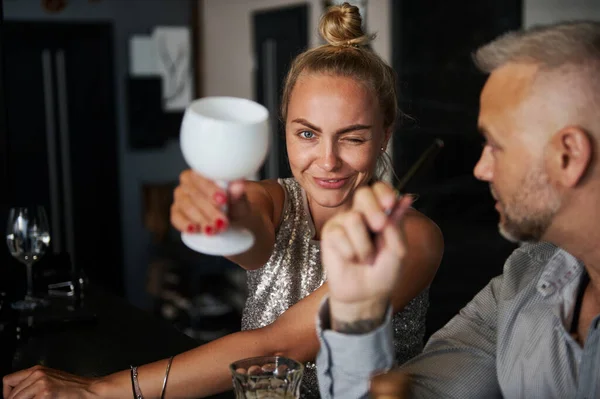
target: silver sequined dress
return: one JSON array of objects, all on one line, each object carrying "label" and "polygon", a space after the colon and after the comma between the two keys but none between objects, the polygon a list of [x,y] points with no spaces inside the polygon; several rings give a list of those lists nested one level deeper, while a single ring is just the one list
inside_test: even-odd
[{"label": "silver sequined dress", "polygon": [[[304,191],[294,178],[278,180],[285,192],[285,202],[280,225],[276,234],[275,245],[272,255],[266,264],[258,270],[248,271],[247,281],[249,294],[242,316],[242,330],[261,328],[272,323],[285,311],[321,286],[325,280],[325,274],[321,265],[319,241],[313,240],[315,230],[308,209],[307,199]],[[400,364],[418,354],[422,349],[428,303],[428,292],[427,289],[408,304],[403,311],[393,317],[396,358]],[[302,387],[301,398],[319,398],[318,384],[314,362],[306,364]]]}]

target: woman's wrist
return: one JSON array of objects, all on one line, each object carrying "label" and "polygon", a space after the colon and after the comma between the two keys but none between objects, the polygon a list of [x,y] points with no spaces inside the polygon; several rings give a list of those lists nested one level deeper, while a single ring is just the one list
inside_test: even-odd
[{"label": "woman's wrist", "polygon": [[[119,388],[118,380],[117,375],[121,373],[117,373],[94,379],[91,383],[88,390],[92,395],[91,397],[108,398],[125,397],[123,398],[131,397],[132,393],[130,392],[128,397],[126,392],[131,391],[131,384],[128,385],[126,389]],[[127,372],[129,373],[129,369]]]}]

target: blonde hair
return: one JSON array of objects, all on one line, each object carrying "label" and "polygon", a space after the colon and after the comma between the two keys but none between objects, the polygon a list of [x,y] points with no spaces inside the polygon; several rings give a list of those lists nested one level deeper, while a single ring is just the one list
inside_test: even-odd
[{"label": "blonde hair", "polygon": [[319,28],[320,34],[327,44],[306,51],[297,56],[292,63],[285,80],[281,104],[281,115],[284,125],[287,118],[287,111],[292,91],[300,75],[313,73],[347,77],[355,79],[370,88],[377,97],[383,116],[384,128],[391,128],[395,123],[398,113],[396,89],[396,75],[393,69],[367,46],[376,36],[363,33],[362,20],[358,8],[347,3],[340,5],[330,7],[321,19]]}]

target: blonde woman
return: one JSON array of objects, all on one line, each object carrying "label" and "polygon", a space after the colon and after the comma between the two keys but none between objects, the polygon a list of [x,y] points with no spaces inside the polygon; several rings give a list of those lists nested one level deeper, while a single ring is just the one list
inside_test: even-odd
[{"label": "blonde woman", "polygon": [[[381,231],[387,219],[379,200],[383,195],[394,200],[392,188],[378,180],[377,170],[390,139],[397,116],[395,75],[391,67],[367,47],[371,37],[363,33],[358,8],[346,4],[329,9],[321,20],[320,32],[328,44],[302,53],[293,61],[285,83],[281,114],[285,124],[287,151],[293,178],[255,182],[235,181],[226,193],[213,182],[190,171],[182,173],[180,186],[176,189],[171,218],[173,225],[181,231],[199,231],[210,235],[232,223],[245,226],[253,232],[257,242],[248,252],[229,258],[248,271],[249,296],[243,315],[241,332],[232,334],[176,356],[172,362],[165,398],[200,397],[231,389],[231,377],[227,367],[232,361],[246,357],[279,354],[307,363],[301,397],[310,398],[319,396],[314,363],[320,345],[315,330],[316,311],[328,288],[320,257],[320,238],[324,222],[339,212],[352,209],[356,218],[368,217],[368,225],[375,232]],[[443,249],[443,239],[437,226],[425,216],[409,208],[401,221],[407,237],[408,252],[404,262],[404,273],[392,299],[397,360],[403,362],[421,352],[428,301],[427,289],[439,266]],[[28,369],[9,376],[4,381],[5,396],[9,398],[35,397],[40,377],[50,391],[62,397],[125,397],[131,396],[132,386],[129,370],[96,379],[81,378],[46,369]],[[168,359],[139,367],[137,380],[145,398],[159,398]],[[361,256],[367,260],[373,252],[373,244],[363,242]],[[221,204],[229,202],[229,214],[221,213]]]}]

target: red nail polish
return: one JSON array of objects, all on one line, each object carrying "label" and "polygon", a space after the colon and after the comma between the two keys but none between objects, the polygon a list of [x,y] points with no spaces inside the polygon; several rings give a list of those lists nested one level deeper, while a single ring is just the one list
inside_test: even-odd
[{"label": "red nail polish", "polygon": [[194,224],[189,224],[187,228],[187,232],[191,233],[195,232],[196,228]]},{"label": "red nail polish", "polygon": [[206,226],[205,228],[205,232],[207,235],[211,235],[213,232],[213,228],[210,226]]},{"label": "red nail polish", "polygon": [[216,203],[220,205],[224,205],[225,204],[227,200],[226,196],[222,193],[220,192],[216,192],[214,195],[214,199]]},{"label": "red nail polish", "polygon": [[195,225],[195,232],[200,233],[202,230],[202,228],[200,224],[196,224],[198,225]]},{"label": "red nail polish", "polygon": [[220,219],[217,219],[215,223],[217,230],[220,230],[225,227],[225,221],[223,219],[219,218]]}]

